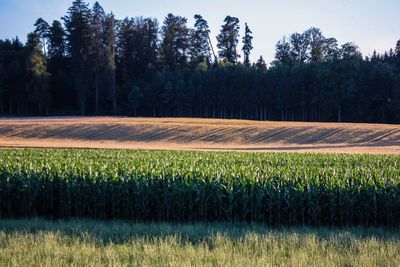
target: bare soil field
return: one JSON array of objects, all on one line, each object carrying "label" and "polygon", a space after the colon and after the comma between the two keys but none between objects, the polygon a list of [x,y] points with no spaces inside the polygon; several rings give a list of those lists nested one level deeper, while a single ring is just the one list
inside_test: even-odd
[{"label": "bare soil field", "polygon": [[314,152],[347,153],[400,154],[400,125],[368,124],[328,123],[278,122],[265,122],[241,120],[203,119],[169,118],[137,118],[115,117],[48,117],[44,118],[22,118],[0,119],[0,147],[44,147],[142,149],[204,150],[219,150],[273,152]]}]

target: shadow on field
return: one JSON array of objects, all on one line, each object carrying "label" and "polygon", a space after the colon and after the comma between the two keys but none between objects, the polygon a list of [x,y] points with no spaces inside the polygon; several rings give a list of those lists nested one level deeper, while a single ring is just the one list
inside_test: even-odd
[{"label": "shadow on field", "polygon": [[197,150],[216,150],[216,151],[220,150],[222,151],[226,150],[239,151],[310,151],[329,150],[344,149],[348,149],[351,153],[351,149],[366,148],[380,148],[385,149],[385,147],[389,147],[398,146],[398,142],[387,142],[384,144],[380,143],[372,144],[348,144],[342,145],[343,144],[328,145],[288,145],[268,147],[269,146],[255,147],[216,147],[212,146],[208,147],[196,147],[192,149]]},{"label": "shadow on field", "polygon": [[304,238],[314,238],[320,241],[325,241],[340,240],[341,246],[351,246],[354,240],[370,240],[400,242],[400,232],[398,229],[384,228],[366,228],[362,227],[342,228],[329,228],[319,227],[315,228],[305,227],[273,228],[269,228],[260,224],[243,224],[221,223],[203,224],[205,223],[185,224],[151,223],[135,223],[127,221],[105,221],[78,219],[65,221],[57,220],[53,221],[40,219],[8,219],[4,220],[0,220],[0,234],[5,233],[6,235],[56,233],[65,236],[79,239],[83,241],[88,240],[98,242],[105,244],[111,243],[116,244],[121,244],[134,241],[139,239],[152,241],[163,240],[174,238],[181,244],[191,244],[196,245],[204,243],[210,246],[210,242],[219,236],[226,238],[233,241],[240,241],[247,237],[255,236],[266,239],[273,238],[284,241],[288,237]]},{"label": "shadow on field", "polygon": [[347,126],[330,125],[326,126],[275,126],[261,126],[241,125],[237,126],[221,125],[204,125],[198,124],[192,125],[176,123],[159,123],[151,124],[139,122],[135,124],[91,122],[85,123],[75,123],[71,122],[67,124],[58,123],[32,123],[28,122],[24,124],[8,124],[0,125],[0,138],[14,138],[46,140],[50,139],[84,141],[107,141],[130,142],[157,142],[190,143],[200,142],[214,144],[232,143],[246,145],[253,145],[274,144],[280,142],[296,145],[322,144],[335,145],[348,144],[360,146],[367,145],[383,146],[400,145],[400,129],[394,125],[389,128],[380,129],[378,126],[374,128],[354,128]]}]

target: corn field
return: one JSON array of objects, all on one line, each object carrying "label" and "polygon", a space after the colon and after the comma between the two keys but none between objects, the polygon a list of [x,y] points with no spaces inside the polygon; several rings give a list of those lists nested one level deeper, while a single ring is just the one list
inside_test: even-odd
[{"label": "corn field", "polygon": [[400,226],[400,157],[385,155],[355,155],[264,153],[205,152],[99,150],[55,149],[0,149],[0,218],[43,217],[53,219],[64,218],[127,219],[132,221],[189,222],[255,222],[275,226],[305,225],[312,226]]}]

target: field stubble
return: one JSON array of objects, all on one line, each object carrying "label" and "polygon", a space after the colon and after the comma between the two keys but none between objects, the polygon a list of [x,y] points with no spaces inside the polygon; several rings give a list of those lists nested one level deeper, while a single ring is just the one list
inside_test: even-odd
[{"label": "field stubble", "polygon": [[400,154],[400,125],[368,124],[292,122],[268,122],[236,120],[181,118],[137,118],[115,117],[49,117],[47,118],[24,118],[0,119],[0,146],[7,147],[56,147],[126,149],[158,149],[181,150],[222,150],[268,152],[301,152],[344,153]]}]

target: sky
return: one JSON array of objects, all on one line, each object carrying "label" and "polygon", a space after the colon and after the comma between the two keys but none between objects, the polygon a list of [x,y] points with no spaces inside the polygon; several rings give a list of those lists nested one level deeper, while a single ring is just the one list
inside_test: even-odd
[{"label": "sky", "polygon": [[[383,52],[393,48],[400,37],[400,0],[278,0],[205,0],[199,1],[181,0],[98,0],[107,12],[113,12],[116,18],[133,17],[140,16],[157,18],[160,24],[168,13],[187,17],[189,26],[193,26],[193,18],[194,14],[200,14],[208,21],[211,31],[211,36],[214,46],[221,26],[226,15],[238,17],[241,25],[241,39],[244,32],[244,23],[247,22],[253,33],[253,48],[250,60],[254,61],[261,55],[269,62],[273,60],[276,42],[286,35],[287,36],[294,32],[302,32],[311,27],[316,27],[321,29],[325,37],[335,37],[341,45],[346,42],[354,42],[359,46],[364,56],[371,55],[373,51]],[[27,33],[34,29],[33,25],[36,19],[41,17],[50,23],[53,19],[59,19],[64,16],[73,0],[0,0],[0,39],[13,38],[17,36],[25,42]],[[86,1],[92,5],[95,1]]]}]

